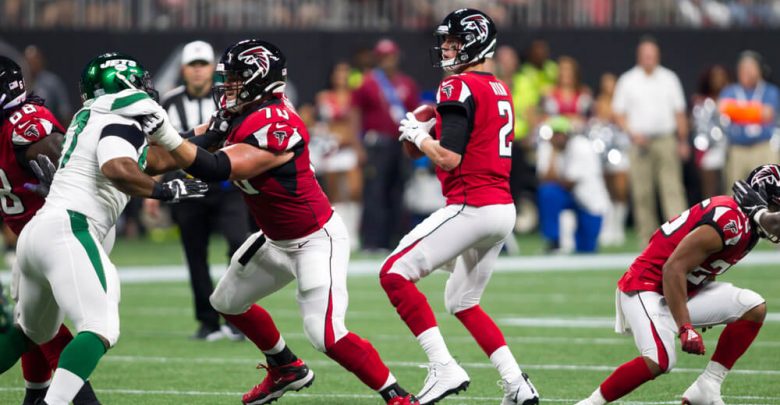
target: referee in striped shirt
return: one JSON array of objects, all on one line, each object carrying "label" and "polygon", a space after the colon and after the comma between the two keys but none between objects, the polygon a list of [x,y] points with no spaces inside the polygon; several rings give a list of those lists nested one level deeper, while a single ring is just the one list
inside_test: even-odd
[{"label": "referee in striped shirt", "polygon": [[[219,314],[210,306],[209,297],[214,289],[209,270],[208,259],[208,246],[211,232],[219,232],[226,238],[229,247],[228,260],[250,232],[248,214],[239,190],[227,182],[209,183],[209,190],[204,198],[194,199],[170,206],[172,219],[180,228],[182,242],[190,274],[196,317],[200,324],[192,338],[200,340],[213,341],[226,337],[237,340],[243,337],[236,329],[226,325],[220,326]],[[182,132],[209,121],[216,108],[211,93],[214,68],[214,51],[208,43],[201,41],[194,41],[185,45],[182,51],[182,73],[183,85],[168,92],[163,98],[162,106],[167,111],[172,125]]]}]

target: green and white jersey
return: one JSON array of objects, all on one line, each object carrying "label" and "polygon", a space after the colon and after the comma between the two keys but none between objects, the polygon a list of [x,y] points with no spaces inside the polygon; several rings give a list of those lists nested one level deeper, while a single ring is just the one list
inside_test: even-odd
[{"label": "green and white jersey", "polygon": [[134,117],[150,113],[158,109],[156,103],[143,91],[129,89],[118,93],[106,95],[87,101],[74,117],[66,133],[60,162],[43,209],[52,208],[71,210],[86,215],[93,230],[98,233],[98,237],[102,239],[115,224],[118,217],[125,207],[130,197],[117,189],[101,171],[102,165],[113,159],[127,157],[137,161],[141,169],[145,169],[148,144],[139,123]]}]

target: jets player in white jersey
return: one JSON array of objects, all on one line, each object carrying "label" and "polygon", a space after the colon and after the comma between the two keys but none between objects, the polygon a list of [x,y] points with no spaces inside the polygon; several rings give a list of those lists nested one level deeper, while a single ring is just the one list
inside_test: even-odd
[{"label": "jets player in white jersey", "polygon": [[136,117],[158,109],[148,73],[137,61],[126,55],[111,53],[98,56],[85,67],[80,84],[84,106],[77,112],[67,132],[60,164],[43,207],[21,232],[17,247],[20,275],[17,325],[8,336],[0,336],[0,351],[9,356],[23,353],[28,339],[37,344],[47,342],[54,336],[65,316],[72,321],[78,333],[63,351],[45,400],[48,405],[68,404],[88,378],[105,352],[116,343],[119,336],[119,282],[116,270],[107,255],[113,243],[112,228],[131,195],[175,202],[184,198],[203,197],[207,185],[197,180],[179,179],[159,184],[143,170],[154,173],[159,161],[154,150],[150,150]]}]

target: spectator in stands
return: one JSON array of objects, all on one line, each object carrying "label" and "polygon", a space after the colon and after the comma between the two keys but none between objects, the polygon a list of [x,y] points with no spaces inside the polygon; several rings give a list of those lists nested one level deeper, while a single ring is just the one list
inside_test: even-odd
[{"label": "spectator in stands", "polygon": [[682,160],[687,160],[689,156],[688,129],[685,111],[685,99],[680,81],[675,73],[660,65],[660,51],[657,43],[652,37],[642,37],[637,48],[637,65],[620,76],[616,86],[613,103],[616,121],[631,138],[633,145],[630,155],[630,185],[640,245],[644,245],[658,226],[658,219],[656,215],[656,188],[657,183],[664,219],[669,219],[686,209],[687,203],[682,183]]},{"label": "spectator in stands", "polygon": [[706,69],[700,77],[696,92],[692,97],[692,105],[691,124],[693,132],[694,157],[700,180],[701,199],[705,199],[722,193],[723,187],[721,186],[723,182],[722,172],[726,162],[727,140],[721,128],[721,116],[717,106],[717,101],[721,92],[731,81],[728,71],[723,65],[714,65]]},{"label": "spectator in stands", "polygon": [[764,63],[761,55],[753,51],[746,51],[739,55],[737,66],[737,82],[724,88],[720,95],[718,104],[721,112],[730,119],[730,123],[726,128],[729,144],[726,163],[726,184],[729,188],[737,179],[745,178],[752,169],[747,167],[768,163],[777,163],[778,156],[769,143],[776,126],[777,115],[780,108],[780,95],[777,86],[764,80],[762,74]]},{"label": "spectator in stands", "polygon": [[[195,313],[199,326],[192,338],[200,340],[212,341],[227,337],[236,340],[242,338],[238,331],[227,325],[220,327],[219,315],[209,302],[209,297],[214,290],[208,262],[208,249],[211,233],[220,232],[228,242],[228,261],[249,233],[249,222],[248,213],[239,190],[228,182],[210,182],[208,192],[204,198],[190,200],[170,205],[172,218],[181,231],[181,240],[189,270]],[[210,44],[202,41],[193,41],[184,46],[181,57],[181,72],[184,85],[174,89],[163,96],[162,106],[167,112],[173,126],[180,131],[187,131],[202,123],[208,122],[216,107],[211,95],[214,67],[214,53]],[[152,214],[159,209],[159,200],[146,199],[146,207]]]},{"label": "spectator in stands", "polygon": [[558,66],[553,60],[549,59],[549,47],[546,41],[539,39],[532,42],[526,52],[526,62],[522,64],[520,71],[516,74],[512,84],[515,109],[518,113],[515,128],[515,141],[520,140],[529,134],[530,130],[536,126],[538,118],[537,110],[542,98],[554,85],[558,76]]},{"label": "spectator in stands", "polygon": [[66,86],[62,80],[55,74],[47,70],[45,57],[40,49],[34,45],[28,45],[24,51],[24,56],[29,68],[29,74],[25,78],[31,91],[45,100],[47,105],[61,123],[67,126],[71,119],[72,109]]},{"label": "spectator in stands", "polygon": [[609,209],[605,215],[600,236],[600,245],[605,246],[622,246],[625,239],[625,225],[628,211],[629,179],[628,171],[629,167],[628,153],[631,142],[627,134],[615,124],[612,102],[617,79],[614,74],[608,72],[603,74],[600,79],[599,93],[595,99],[592,116],[588,123],[589,131],[589,136],[597,145],[600,140],[600,149],[605,180],[611,203]]},{"label": "spectator in stands", "polygon": [[582,84],[578,62],[574,58],[567,56],[561,56],[558,60],[559,73],[555,85],[547,93],[544,97],[542,102],[543,112],[547,117],[561,115],[567,117],[577,131],[581,131],[589,114],[593,101],[590,89],[586,85]]},{"label": "spectator in stands", "polygon": [[408,159],[403,155],[401,145],[398,141],[398,126],[407,111],[411,111],[420,104],[418,85],[411,78],[400,71],[398,66],[400,54],[398,46],[390,39],[383,39],[377,42],[374,51],[378,63],[376,68],[365,75],[362,84],[353,94],[353,120],[360,126],[366,155],[364,178],[362,228],[362,248],[368,250],[388,250],[395,244],[402,233],[401,224],[401,208],[404,182],[409,163]]},{"label": "spectator in stands", "polygon": [[560,215],[565,210],[574,210],[576,217],[575,246],[577,253],[591,253],[596,251],[603,214],[609,204],[609,199],[602,173],[601,163],[588,138],[584,136],[572,134],[572,122],[564,116],[556,116],[547,119],[540,129],[540,141],[537,152],[537,173],[539,177],[538,202],[540,217],[540,227],[549,251],[558,251],[560,247]]},{"label": "spectator in stands", "polygon": [[346,62],[337,62],[332,69],[328,88],[316,94],[316,107],[320,121],[325,124],[327,135],[335,145],[335,149],[327,152],[317,167],[317,173],[323,175],[326,193],[333,204],[334,210],[340,214],[350,235],[353,249],[359,247],[359,226],[362,198],[362,171],[359,165],[359,156],[365,153],[356,131],[349,118],[352,97],[348,82],[351,66]]},{"label": "spectator in stands", "polygon": [[358,49],[353,55],[351,61],[352,67],[348,81],[351,89],[358,89],[362,84],[364,76],[375,66],[375,56],[373,50],[368,48]]}]

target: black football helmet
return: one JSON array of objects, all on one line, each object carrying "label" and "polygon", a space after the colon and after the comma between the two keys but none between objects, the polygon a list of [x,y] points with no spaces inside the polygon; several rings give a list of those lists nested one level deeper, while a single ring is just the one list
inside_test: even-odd
[{"label": "black football helmet", "polygon": [[268,42],[255,39],[247,39],[239,42],[231,46],[224,52],[217,65],[215,73],[214,98],[219,109],[224,109],[237,113],[243,105],[261,99],[270,94],[283,92],[285,87],[287,75],[286,58],[279,48]]},{"label": "black football helmet", "polygon": [[[493,56],[496,46],[497,29],[492,19],[483,12],[473,9],[464,8],[455,11],[446,16],[433,33],[437,40],[437,45],[431,49],[430,56],[434,67],[451,71],[458,67],[474,63]],[[462,46],[455,58],[443,60],[442,44],[448,36],[454,36],[460,39]]]},{"label": "black football helmet", "polygon": [[[767,207],[770,212],[780,211],[780,166],[776,164],[766,164],[757,167],[749,174],[745,181],[767,202]],[[765,232],[759,224],[759,236],[768,239],[774,243],[780,242],[780,236],[771,235]]]},{"label": "black football helmet", "polygon": [[26,98],[26,88],[21,67],[11,59],[4,56],[0,56],[0,107],[3,110],[13,108],[23,103]]}]

